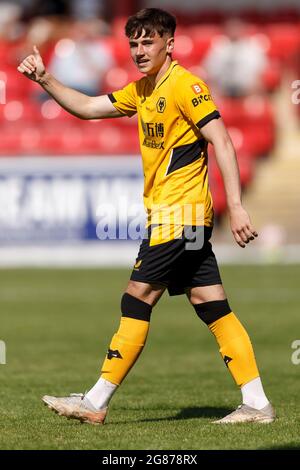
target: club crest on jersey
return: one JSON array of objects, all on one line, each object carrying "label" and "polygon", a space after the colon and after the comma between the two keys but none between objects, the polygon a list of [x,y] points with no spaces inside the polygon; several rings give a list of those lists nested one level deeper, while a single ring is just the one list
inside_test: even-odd
[{"label": "club crest on jersey", "polygon": [[157,112],[162,113],[165,111],[166,105],[166,99],[164,97],[160,97],[156,104]]},{"label": "club crest on jersey", "polygon": [[197,95],[202,93],[203,91],[199,83],[197,83],[191,86],[191,87],[195,94]]}]

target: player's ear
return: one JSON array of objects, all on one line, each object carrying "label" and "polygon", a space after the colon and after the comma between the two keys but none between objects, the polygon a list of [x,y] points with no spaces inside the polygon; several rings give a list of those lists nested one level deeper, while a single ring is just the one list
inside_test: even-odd
[{"label": "player's ear", "polygon": [[168,38],[167,41],[167,53],[172,53],[174,49],[174,38],[172,37],[170,38]]}]

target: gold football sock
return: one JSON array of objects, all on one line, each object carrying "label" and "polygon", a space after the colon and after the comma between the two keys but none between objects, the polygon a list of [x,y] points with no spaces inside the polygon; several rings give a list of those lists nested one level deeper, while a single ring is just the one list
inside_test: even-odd
[{"label": "gold football sock", "polygon": [[103,364],[101,372],[101,378],[105,379],[119,386],[136,361],[142,351],[145,344],[149,328],[149,322],[125,317],[122,317],[118,332],[114,335],[110,344],[108,352]]},{"label": "gold football sock", "polygon": [[209,328],[215,337],[219,345],[221,355],[233,378],[238,386],[240,387],[259,376],[259,374],[251,342],[249,337],[246,331],[234,313],[231,312],[208,325]]},{"label": "gold football sock", "polygon": [[232,311],[226,299],[223,300],[213,301],[194,305],[197,315],[206,323],[218,342],[220,348],[220,352],[225,363],[232,375],[237,385],[240,387],[259,376],[253,349],[248,334],[238,319]]},{"label": "gold football sock", "polygon": [[119,328],[117,332],[113,337],[101,370],[101,378],[105,379],[114,384],[119,386],[138,358],[142,351],[146,341],[150,323],[150,318],[152,306],[134,297],[127,293],[123,295],[121,306],[122,316]]}]

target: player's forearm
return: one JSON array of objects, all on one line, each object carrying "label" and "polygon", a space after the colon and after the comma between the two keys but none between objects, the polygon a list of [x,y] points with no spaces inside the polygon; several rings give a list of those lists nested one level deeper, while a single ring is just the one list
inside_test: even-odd
[{"label": "player's forearm", "polygon": [[67,111],[72,114],[82,119],[93,119],[89,111],[90,97],[71,88],[65,86],[60,82],[54,78],[51,74],[46,72],[38,82],[47,93],[61,106]]},{"label": "player's forearm", "polygon": [[226,139],[221,142],[215,143],[214,145],[217,163],[221,172],[224,184],[226,194],[227,204],[229,210],[233,209],[236,207],[241,206],[241,191],[239,170],[237,161],[235,151],[232,144],[230,139]]}]

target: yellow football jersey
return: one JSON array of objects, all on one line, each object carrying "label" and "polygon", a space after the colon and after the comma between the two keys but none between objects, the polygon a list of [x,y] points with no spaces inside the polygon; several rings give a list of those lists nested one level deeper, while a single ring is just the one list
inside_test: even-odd
[{"label": "yellow football jersey", "polygon": [[184,225],[213,225],[213,210],[211,196],[208,185],[207,150],[208,143],[201,134],[201,128],[211,120],[221,117],[212,99],[207,85],[200,79],[179,65],[177,61],[173,61],[167,71],[161,78],[154,88],[146,76],[131,83],[121,90],[113,92],[109,97],[116,109],[122,113],[130,117],[137,113],[138,117],[139,136],[144,172],[144,202],[148,217],[148,224],[165,223]]}]

